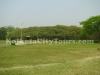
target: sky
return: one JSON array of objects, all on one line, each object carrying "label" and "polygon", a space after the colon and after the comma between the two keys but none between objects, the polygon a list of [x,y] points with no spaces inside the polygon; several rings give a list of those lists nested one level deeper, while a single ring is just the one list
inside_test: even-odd
[{"label": "sky", "polygon": [[100,0],[0,0],[0,27],[12,25],[12,26],[17,27],[23,28],[25,27],[42,26],[47,26],[64,25],[68,26],[72,25],[75,25],[80,26],[79,22],[83,21],[92,16],[100,15]]}]

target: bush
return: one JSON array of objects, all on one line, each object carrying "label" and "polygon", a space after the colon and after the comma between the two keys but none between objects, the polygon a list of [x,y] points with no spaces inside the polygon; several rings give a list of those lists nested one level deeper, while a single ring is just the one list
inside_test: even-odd
[{"label": "bush", "polygon": [[94,40],[94,43],[100,43],[100,41],[98,40]]}]

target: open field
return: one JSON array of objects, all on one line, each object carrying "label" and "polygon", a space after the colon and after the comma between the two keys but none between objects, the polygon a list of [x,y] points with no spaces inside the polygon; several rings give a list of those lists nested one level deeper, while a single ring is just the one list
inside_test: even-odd
[{"label": "open field", "polygon": [[100,75],[100,50],[97,48],[100,48],[100,44],[50,44],[52,45],[46,44],[31,44],[33,45],[29,45],[11,46],[0,46],[0,75]]},{"label": "open field", "polygon": [[0,40],[0,44],[5,44],[6,42],[6,40]]}]

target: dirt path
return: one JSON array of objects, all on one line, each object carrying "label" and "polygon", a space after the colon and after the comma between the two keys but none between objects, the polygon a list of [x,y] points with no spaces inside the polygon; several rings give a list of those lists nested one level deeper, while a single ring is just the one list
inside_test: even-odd
[{"label": "dirt path", "polygon": [[19,66],[8,68],[0,68],[0,71],[10,70],[19,69],[23,69],[32,68],[39,67],[43,67],[52,66],[60,64],[61,63],[52,63],[48,64],[42,64],[31,66]]},{"label": "dirt path", "polygon": [[88,57],[81,60],[79,61],[81,62],[85,62],[83,63],[90,61],[94,59],[96,59],[100,58],[100,56],[97,56],[93,57]]},{"label": "dirt path", "polygon": [[[27,65],[23,66],[19,66],[7,68],[0,68],[0,71],[10,70],[19,69],[25,69],[30,68],[43,67],[52,66],[57,65],[61,65],[61,63],[52,63],[48,64],[42,64],[36,65],[32,66],[34,65],[30,66],[25,66]],[[83,59],[77,60],[79,61],[75,60],[74,62],[79,62],[80,64],[85,63],[92,60],[92,59],[96,59],[100,58],[100,56],[96,56],[94,57],[88,57]],[[72,62],[74,61],[69,61],[69,63]]]}]

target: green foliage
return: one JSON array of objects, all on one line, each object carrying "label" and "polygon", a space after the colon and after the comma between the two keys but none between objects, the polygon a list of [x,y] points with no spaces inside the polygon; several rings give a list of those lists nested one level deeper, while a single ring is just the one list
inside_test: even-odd
[{"label": "green foliage", "polygon": [[96,39],[100,40],[100,15],[96,16],[93,16],[88,19],[84,21],[80,22],[80,26],[81,24],[83,29],[82,31],[82,35],[83,35],[88,38],[91,39]]},{"label": "green foliage", "polygon": [[[48,39],[52,39],[56,38],[61,39],[80,39],[81,35],[80,34],[81,28],[76,26],[67,26],[61,25],[58,25],[54,26],[49,26],[35,27],[23,28],[22,31],[22,35],[24,40],[26,37],[26,36],[30,36],[32,40],[33,39],[41,38]],[[20,38],[21,34],[21,29],[20,28],[18,29],[19,28],[16,29],[12,32],[7,35],[9,38],[16,38],[14,39]]]},{"label": "green foliage", "polygon": [[50,26],[43,26],[39,27],[37,26],[26,28],[21,28],[23,29],[19,28],[14,28],[13,26],[9,26],[1,27],[0,30],[0,40],[3,40],[7,38],[16,39],[20,39],[21,37],[21,30],[22,32],[22,39],[26,39],[26,36],[30,36],[31,39],[35,39],[35,40],[39,38],[40,40],[40,38],[43,39],[50,39],[52,40],[56,38],[56,39],[63,40],[65,39],[70,40],[80,40],[78,39],[82,40],[80,39],[88,40],[92,40],[90,39],[94,40],[98,40],[100,43],[100,15],[96,16],[93,16],[84,21],[80,22],[80,25],[82,25],[82,27],[74,26],[75,25],[69,26],[62,25]]},{"label": "green foliage", "polygon": [[5,27],[1,27],[0,30],[0,40],[5,40],[6,39],[6,35],[10,32],[14,30],[14,27],[12,26],[3,26]]},{"label": "green foliage", "polygon": [[1,27],[0,30],[0,40],[5,40],[7,36],[6,35],[10,32],[14,30],[14,27],[12,26],[3,26],[5,27]]},{"label": "green foliage", "polygon": [[10,37],[11,39],[20,38],[21,32],[22,31],[18,28],[16,28],[16,29],[11,32],[10,31],[7,35],[7,39],[8,38]]},{"label": "green foliage", "polygon": [[0,29],[0,39],[3,40],[6,38],[7,31],[6,28],[2,27]]}]

